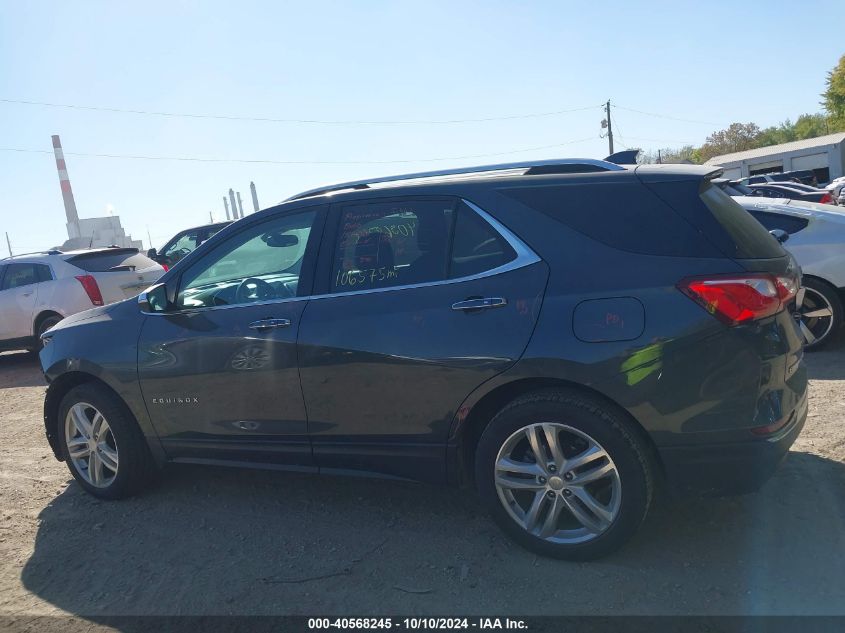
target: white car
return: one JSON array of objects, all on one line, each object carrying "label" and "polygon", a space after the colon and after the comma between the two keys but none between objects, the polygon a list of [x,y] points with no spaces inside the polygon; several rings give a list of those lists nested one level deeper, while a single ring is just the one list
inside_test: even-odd
[{"label": "white car", "polygon": [[71,314],[135,296],[158,279],[164,272],[163,267],[133,248],[112,247],[66,252],[52,251],[0,259],[0,350],[24,349],[39,350],[41,334]]},{"label": "white car", "polygon": [[835,342],[843,322],[843,303],[845,299],[845,211],[844,207],[787,199],[775,199],[752,197],[733,197],[741,205],[768,229],[785,231],[789,236],[783,246],[794,255],[803,271],[803,286],[797,297],[796,315],[808,349],[817,349]]}]

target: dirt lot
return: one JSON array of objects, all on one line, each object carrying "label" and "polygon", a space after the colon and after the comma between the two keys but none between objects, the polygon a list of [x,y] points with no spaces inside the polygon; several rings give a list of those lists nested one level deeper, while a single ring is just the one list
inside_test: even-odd
[{"label": "dirt lot", "polygon": [[42,432],[41,409],[44,386],[36,358],[23,354],[0,354],[0,615],[76,614],[92,617],[113,614],[484,614],[845,614],[845,350],[810,355],[811,407],[808,423],[783,469],[757,496],[657,505],[638,537],[618,554],[597,563],[575,564],[539,559],[511,544],[489,521],[470,492],[388,481],[303,476],[272,472],[186,467],[168,469],[162,484],[142,497],[120,502],[100,502],[84,494],[50,452]]}]

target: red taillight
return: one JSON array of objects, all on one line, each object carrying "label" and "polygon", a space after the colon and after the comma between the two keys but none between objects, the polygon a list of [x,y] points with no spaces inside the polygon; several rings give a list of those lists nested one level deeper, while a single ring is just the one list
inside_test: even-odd
[{"label": "red taillight", "polygon": [[720,276],[686,279],[678,284],[678,288],[716,317],[730,325],[737,325],[770,316],[780,311],[796,294],[798,287],[797,279],[790,276],[777,277],[767,274],[749,274],[737,276]]},{"label": "red taillight", "polygon": [[829,193],[825,193],[822,197],[819,202],[825,204],[831,204],[834,202],[832,197]]},{"label": "red taillight", "polygon": [[169,271],[169,266],[166,264],[161,264],[161,265],[165,272]]},{"label": "red taillight", "polygon": [[91,302],[95,306],[100,306],[104,305],[102,295],[95,278],[91,275],[82,275],[75,277],[82,285]]}]

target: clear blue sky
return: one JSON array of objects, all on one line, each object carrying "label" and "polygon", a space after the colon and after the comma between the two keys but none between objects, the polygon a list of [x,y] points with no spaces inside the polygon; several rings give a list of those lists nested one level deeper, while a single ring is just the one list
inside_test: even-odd
[{"label": "clear blue sky", "polygon": [[[459,124],[369,125],[328,125],[171,118],[0,103],[0,147],[50,151],[50,134],[60,134],[66,152],[289,161],[399,161],[498,153],[579,141],[558,147],[479,158],[397,164],[295,165],[184,162],[67,156],[68,168],[81,217],[120,214],[125,228],[147,245],[147,226],[157,247],[179,229],[224,217],[222,198],[230,186],[240,191],[249,210],[248,181],[255,181],[263,208],[296,192],[331,181],[471,164],[563,156],[605,157],[607,142],[599,138],[600,104],[609,98],[620,106],[708,123],[689,123],[617,109],[614,113],[618,146],[663,147],[702,142],[707,134],[736,120],[768,125],[818,109],[825,76],[845,50],[837,30],[845,21],[845,5],[839,0],[806,1],[785,12],[768,2],[611,2],[301,2],[44,2],[0,0],[0,98],[140,110],[278,118],[342,120],[431,120],[497,117],[592,106],[589,110],[545,117]],[[47,248],[66,239],[63,207],[52,153],[0,152],[0,231],[9,231],[16,251]]]}]

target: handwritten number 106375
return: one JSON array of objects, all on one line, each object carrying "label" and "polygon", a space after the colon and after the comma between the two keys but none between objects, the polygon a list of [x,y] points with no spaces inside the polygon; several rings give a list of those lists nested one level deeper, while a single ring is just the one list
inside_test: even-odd
[{"label": "handwritten number 106375", "polygon": [[360,270],[342,271],[337,271],[335,287],[352,287],[381,282],[398,278],[398,273],[393,267],[380,267]]}]

